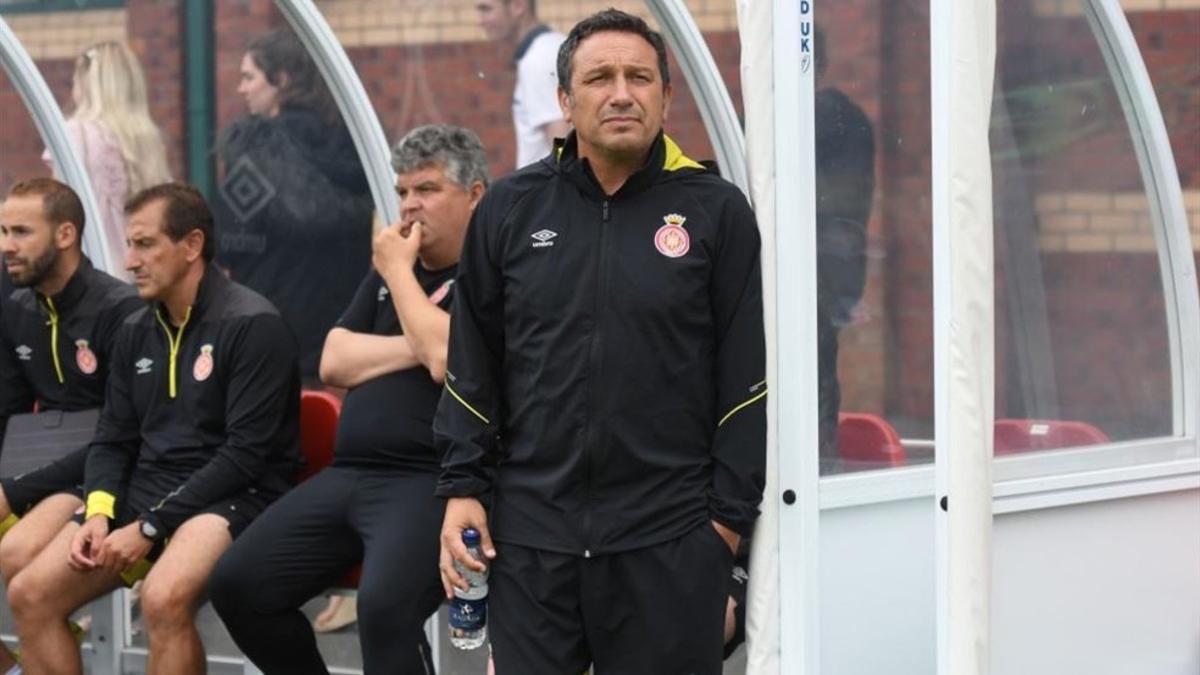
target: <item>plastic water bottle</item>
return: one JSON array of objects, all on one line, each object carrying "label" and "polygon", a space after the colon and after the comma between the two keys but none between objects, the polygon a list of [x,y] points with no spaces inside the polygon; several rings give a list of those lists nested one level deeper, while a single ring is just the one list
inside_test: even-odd
[{"label": "plastic water bottle", "polygon": [[[478,572],[468,568],[455,559],[454,564],[455,568],[468,582],[470,590],[464,591],[456,587],[454,591],[455,597],[450,606],[449,617],[449,630],[451,643],[454,647],[465,650],[478,648],[486,641],[487,602],[488,588],[488,571]],[[471,527],[463,531],[462,540],[470,555],[477,560],[484,561],[480,533]]]}]

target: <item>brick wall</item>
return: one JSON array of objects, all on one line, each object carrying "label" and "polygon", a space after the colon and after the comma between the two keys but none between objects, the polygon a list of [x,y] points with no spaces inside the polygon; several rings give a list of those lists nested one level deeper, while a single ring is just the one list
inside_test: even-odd
[{"label": "brick wall", "polygon": [[73,59],[88,45],[103,40],[126,40],[127,14],[125,9],[106,9],[88,11],[32,13],[6,15],[5,20],[11,29],[21,40],[24,47],[35,60]]},{"label": "brick wall", "polygon": [[[163,133],[173,174],[181,177],[185,175],[183,55],[179,1],[147,0],[127,0],[125,9],[21,14],[5,18],[31,55],[63,111],[68,114],[72,107],[70,96],[75,57],[88,45],[99,40],[124,39],[140,59],[146,75],[151,114]],[[40,158],[44,148],[35,126],[10,82],[0,73],[0,155],[0,192],[20,178],[49,173]]]},{"label": "brick wall", "polygon": [[[872,251],[861,320],[843,331],[841,367],[846,408],[884,413],[915,433],[924,432],[932,415],[932,286],[927,6],[883,0],[848,0],[828,6],[824,18],[830,65],[821,85],[841,88],[875,123],[877,155],[874,210],[868,226]],[[472,0],[324,0],[319,4],[359,72],[390,139],[417,124],[437,120],[470,126],[483,137],[495,174],[504,173],[513,163],[513,141],[509,109],[512,78],[508,48],[488,42],[476,25]],[[1147,265],[1148,224],[1137,166],[1121,124],[1111,133],[1080,133],[1094,128],[1082,125],[1032,130],[1055,142],[1042,157],[1025,158],[1044,264],[1054,269],[1050,308],[1090,315],[1129,305],[1129,298],[1155,298],[1154,275],[1135,274],[1119,288],[1089,296],[1089,273]],[[123,34],[142,58],[150,83],[153,112],[168,140],[173,168],[181,176],[185,162],[181,13],[184,0],[131,0],[124,11],[70,13],[9,22],[32,49],[61,103],[68,102],[72,58],[93,36]],[[1089,105],[1084,121],[1120,115],[1119,102],[1099,75],[1106,69],[1074,0],[1015,0],[1000,4],[1003,36],[998,80],[1039,106]],[[1200,0],[1124,1],[1160,100],[1187,196],[1194,234],[1200,221]],[[286,23],[267,0],[216,0],[214,87],[218,130],[245,111],[236,93],[239,60],[251,37]],[[0,79],[0,190],[16,177],[42,172],[41,145],[10,85]],[[688,0],[740,111],[741,99],[735,14],[731,0]],[[667,128],[690,155],[707,159],[712,153],[685,82],[675,69],[676,97]],[[641,1],[540,0],[541,17],[562,31],[586,13],[613,4],[645,14]],[[1084,343],[1063,345],[1056,355],[1062,387],[1104,389],[1092,380],[1071,381],[1077,357],[1102,353],[1112,338],[1081,336]],[[1045,97],[1037,87],[1077,80],[1074,86]],[[1146,367],[1143,372],[1162,381],[1162,368]]]}]

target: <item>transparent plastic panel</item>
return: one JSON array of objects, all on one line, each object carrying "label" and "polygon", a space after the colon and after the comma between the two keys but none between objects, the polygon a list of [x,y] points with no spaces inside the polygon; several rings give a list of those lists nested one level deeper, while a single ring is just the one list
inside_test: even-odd
[{"label": "transparent plastic panel", "polygon": [[819,393],[821,444],[821,497],[859,495],[821,509],[819,525],[820,673],[864,675],[887,672],[926,673],[936,672],[935,550],[933,482],[934,435],[932,185],[929,3],[918,1],[851,0],[815,3],[815,131]]},{"label": "transparent plastic panel", "polygon": [[375,208],[364,171],[346,124],[316,65],[272,3],[216,3],[215,34],[216,188],[211,198],[218,227],[218,262],[235,280],[263,294],[277,306],[300,342],[301,374],[307,383],[315,386],[320,353],[326,334],[344,311],[369,268]]},{"label": "transparent plastic panel", "polygon": [[821,447],[821,471],[826,474],[929,463],[933,460],[933,331],[928,46],[927,10],[921,3],[884,3],[857,1],[825,5],[817,14],[815,119]]},{"label": "transparent plastic panel", "polygon": [[4,132],[0,137],[0,200],[16,182],[34,177],[50,175],[50,167],[41,159],[44,148],[33,118],[24,105],[22,98],[4,70],[0,67],[0,127]]},{"label": "transparent plastic panel", "polygon": [[[34,60],[67,121],[67,134],[88,175],[99,210],[90,226],[98,228],[112,256],[107,269],[118,276],[123,276],[124,240],[123,202],[135,191],[179,175],[179,156],[171,156],[171,131],[162,125],[163,112],[171,108],[171,94],[178,96],[179,89],[163,92],[164,77],[147,79],[144,67],[146,44],[130,40],[129,12],[124,2],[104,0],[97,2],[16,3],[4,17]],[[60,163],[42,144],[36,133],[25,135],[16,127],[4,126],[3,139],[21,138],[25,143],[38,144],[41,161],[49,168]]]},{"label": "transparent plastic panel", "polygon": [[1000,11],[996,87],[991,128],[996,260],[996,405],[995,454],[1004,455],[1172,435],[1173,411],[1170,349],[1158,246],[1151,218],[1151,198],[1143,182],[1124,111],[1095,35],[1083,14],[1081,1],[1054,3],[1006,3]]},{"label": "transparent plastic panel", "polygon": [[1196,56],[1200,47],[1200,6],[1192,5],[1127,7],[1126,16],[1150,76],[1167,129],[1182,188],[1191,237],[1194,260],[1200,263],[1200,59]]}]

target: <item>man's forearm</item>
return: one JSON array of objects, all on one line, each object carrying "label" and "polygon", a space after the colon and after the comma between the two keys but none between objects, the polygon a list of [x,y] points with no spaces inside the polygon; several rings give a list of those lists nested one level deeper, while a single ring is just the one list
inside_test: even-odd
[{"label": "man's forearm", "polygon": [[434,380],[440,382],[444,377],[449,331],[449,314],[430,301],[410,268],[390,269],[385,276],[399,319],[416,359],[429,370]]},{"label": "man's forearm", "polygon": [[320,364],[320,376],[323,384],[349,389],[380,376],[420,365],[406,336],[386,336],[358,333],[342,328],[335,328],[330,331],[325,343]]}]

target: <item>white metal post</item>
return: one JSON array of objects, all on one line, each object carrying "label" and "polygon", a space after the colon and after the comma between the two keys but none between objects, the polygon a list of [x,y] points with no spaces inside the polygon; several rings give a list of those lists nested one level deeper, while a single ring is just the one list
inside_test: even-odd
[{"label": "white metal post", "polygon": [[994,415],[994,269],[990,148],[988,139],[995,60],[995,0],[931,0],[931,80],[934,273],[935,448],[937,584],[937,658],[939,675],[985,675],[990,667],[991,494],[992,430]]},{"label": "white metal post", "polygon": [[780,618],[780,673],[814,675],[819,672],[819,438],[815,175],[815,128],[813,103],[816,67],[813,47],[814,3],[810,0],[775,0],[773,23],[774,199],[772,220],[775,233],[775,251],[763,253],[774,256],[777,371],[771,387],[777,413],[779,486],[777,492],[764,497],[782,503],[778,522]]},{"label": "white metal post", "polygon": [[92,649],[88,661],[91,675],[122,675],[123,654],[126,644],[127,592],[122,588],[102,596],[90,604],[92,621],[88,636]]}]

